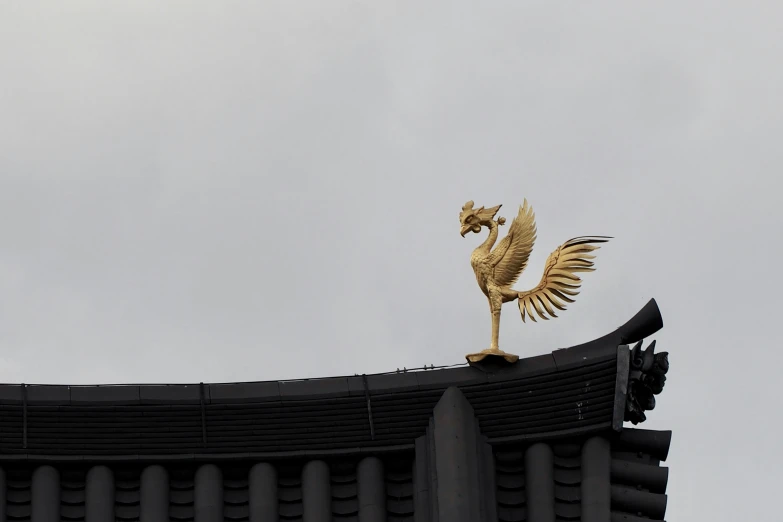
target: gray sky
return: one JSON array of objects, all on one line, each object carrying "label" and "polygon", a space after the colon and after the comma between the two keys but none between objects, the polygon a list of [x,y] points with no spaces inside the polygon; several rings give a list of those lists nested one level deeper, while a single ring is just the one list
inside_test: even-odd
[{"label": "gray sky", "polygon": [[780,203],[783,121],[783,11],[778,2],[607,3],[449,2],[135,2],[3,3],[0,17],[0,381],[34,383],[199,382],[276,379],[386,371],[397,367],[462,363],[464,354],[488,347],[490,318],[468,262],[481,237],[459,238],[458,211],[468,198],[483,206],[505,204],[500,214],[510,219],[524,197],[532,203],[538,219],[538,241],[519,289],[537,284],[546,256],[565,239],[590,233],[617,237],[598,253],[598,272],[586,275],[582,294],[558,320],[523,325],[514,304],[504,307],[500,347],[527,357],[602,336],[628,319],[653,296],[659,301],[666,328],[654,337],[671,358],[670,380],[644,427],[673,430],[668,520],[774,520],[783,461],[777,416],[782,355],[771,334],[782,309],[774,300],[782,285],[767,264],[782,256]]}]

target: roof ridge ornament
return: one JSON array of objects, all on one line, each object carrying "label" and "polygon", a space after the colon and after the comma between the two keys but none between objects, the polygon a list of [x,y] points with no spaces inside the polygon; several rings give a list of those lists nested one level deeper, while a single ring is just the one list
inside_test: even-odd
[{"label": "roof ridge ornament", "polygon": [[669,366],[668,352],[655,353],[656,340],[652,341],[645,350],[641,350],[643,341],[640,340],[630,351],[630,368],[628,380],[624,420],[629,421],[636,425],[646,420],[645,411],[654,410],[656,403],[655,396],[661,393],[664,387]]},{"label": "roof ridge ornament", "polygon": [[501,363],[512,364],[518,362],[519,356],[501,351],[498,344],[500,315],[502,304],[517,300],[523,323],[527,316],[537,323],[536,316],[549,321],[549,316],[557,317],[554,309],[566,310],[566,303],[573,303],[582,281],[576,273],[594,271],[591,252],[601,248],[595,244],[606,243],[610,237],[602,236],[584,236],[571,239],[562,244],[550,254],[546,262],[542,279],[536,287],[527,291],[516,291],[512,287],[526,267],[536,238],[535,214],[525,198],[509,228],[508,233],[493,250],[498,234],[498,229],[507,222],[503,217],[494,218],[501,206],[474,209],[474,201],[468,201],[462,208],[459,217],[461,227],[460,235],[464,237],[469,232],[480,233],[484,226],[489,229],[489,235],[483,243],[473,251],[470,259],[479,287],[488,299],[492,318],[492,330],[490,347],[480,352],[465,355],[469,363],[478,363],[489,357]]}]

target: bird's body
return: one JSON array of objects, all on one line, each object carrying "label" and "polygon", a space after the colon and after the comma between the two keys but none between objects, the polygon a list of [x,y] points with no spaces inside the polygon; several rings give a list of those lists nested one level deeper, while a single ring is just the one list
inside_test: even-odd
[{"label": "bird's body", "polygon": [[499,226],[505,224],[505,218],[493,219],[500,207],[473,209],[473,201],[467,202],[460,214],[461,236],[471,231],[477,233],[484,227],[490,228],[488,238],[471,254],[471,262],[479,287],[488,299],[492,318],[492,338],[490,348],[480,353],[506,355],[498,346],[500,312],[503,303],[518,300],[523,322],[526,315],[536,322],[535,314],[548,321],[547,314],[556,317],[554,309],[565,310],[565,304],[573,302],[572,296],[577,295],[581,280],[575,273],[593,271],[590,252],[600,248],[591,244],[606,242],[606,237],[579,237],[565,242],[550,254],[545,265],[543,277],[536,287],[528,291],[520,292],[512,288],[526,266],[536,238],[535,216],[526,199],[517,216],[510,225],[508,234],[493,249],[498,237]]}]

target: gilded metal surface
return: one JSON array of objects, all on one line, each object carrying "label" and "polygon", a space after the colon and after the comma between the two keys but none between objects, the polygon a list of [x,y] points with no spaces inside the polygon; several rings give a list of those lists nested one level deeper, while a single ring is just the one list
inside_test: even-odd
[{"label": "gilded metal surface", "polygon": [[498,344],[500,315],[502,304],[517,300],[523,323],[527,317],[536,322],[536,316],[545,320],[557,316],[554,310],[566,310],[566,303],[574,303],[573,297],[577,295],[581,280],[577,273],[594,271],[591,252],[601,248],[594,244],[607,242],[610,238],[603,236],[583,236],[568,240],[551,253],[546,262],[542,279],[536,287],[527,291],[516,291],[512,287],[526,266],[536,238],[535,215],[525,199],[515,219],[511,223],[508,234],[493,248],[497,240],[499,227],[505,224],[505,217],[494,218],[501,206],[474,209],[474,201],[469,201],[464,205],[460,214],[460,234],[464,237],[469,232],[480,233],[483,227],[489,228],[489,237],[471,254],[471,262],[479,287],[488,299],[492,318],[491,344],[487,350],[465,356],[469,362],[478,362],[488,356],[500,356],[510,363],[518,361],[518,356],[501,351]]}]

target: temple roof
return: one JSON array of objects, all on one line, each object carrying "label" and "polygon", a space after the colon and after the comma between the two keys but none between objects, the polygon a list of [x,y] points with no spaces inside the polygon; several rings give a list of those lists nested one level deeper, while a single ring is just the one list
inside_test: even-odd
[{"label": "temple roof", "polygon": [[0,385],[0,512],[16,522],[176,520],[182,522],[343,520],[360,522],[390,520],[398,522],[568,520],[664,520],[668,470],[659,464],[668,454],[672,433],[623,428],[623,421],[642,422],[663,387],[668,366],[667,353],[654,353],[655,340],[642,351],[642,340],[662,327],[656,303],[652,300],[633,319],[615,331],[594,341],[497,367],[490,364],[321,379],[226,384],[81,386],[51,385]]},{"label": "temple roof", "polygon": [[433,408],[447,387],[458,386],[475,409],[484,434],[493,442],[539,440],[621,427],[627,417],[629,385],[633,355],[625,343],[635,342],[663,326],[654,299],[622,328],[588,343],[525,359],[505,368],[464,367],[302,380],[220,384],[124,385],[73,386],[63,385],[0,385],[0,460],[61,458],[90,460],[110,456],[121,460],[213,457],[219,459],[391,451],[413,447],[414,439],[424,432]]},{"label": "temple roof", "polygon": [[563,432],[611,427],[614,415],[617,374],[617,347],[606,347],[557,366],[554,355],[526,359],[513,368],[489,374],[473,367],[298,381],[197,385],[84,387],[70,386],[2,386],[1,395],[0,459],[13,454],[92,455],[162,455],[166,454],[316,452],[323,450],[357,450],[410,445],[425,429],[434,406],[447,387],[458,385],[474,406],[486,435],[493,439],[514,436],[544,437]]}]

